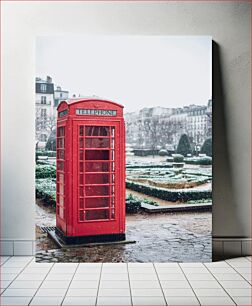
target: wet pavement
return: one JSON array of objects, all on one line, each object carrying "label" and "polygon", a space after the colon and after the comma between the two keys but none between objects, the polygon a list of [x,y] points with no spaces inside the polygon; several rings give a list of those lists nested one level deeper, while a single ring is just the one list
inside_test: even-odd
[{"label": "wet pavement", "polygon": [[126,216],[126,234],[127,240],[136,240],[135,244],[106,245],[98,246],[63,249],[58,249],[54,243],[47,235],[42,233],[38,226],[55,226],[55,216],[53,210],[49,208],[45,208],[41,205],[36,205],[37,217],[36,223],[37,245],[36,260],[40,262],[170,262],[207,262],[211,261],[212,249],[211,245],[212,241],[211,231],[212,227],[212,216],[211,212],[182,213],[149,214],[143,213]]}]

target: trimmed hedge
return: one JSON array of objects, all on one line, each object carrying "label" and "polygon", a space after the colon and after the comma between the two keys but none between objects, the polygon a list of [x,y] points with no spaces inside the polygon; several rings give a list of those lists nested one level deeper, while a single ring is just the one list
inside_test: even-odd
[{"label": "trimmed hedge", "polygon": [[56,167],[54,165],[42,164],[37,164],[35,173],[36,175],[36,179],[51,178],[56,178]]},{"label": "trimmed hedge", "polygon": [[194,200],[207,199],[212,198],[212,191],[208,190],[175,190],[173,191],[162,188],[157,188],[152,186],[148,186],[143,184],[140,184],[133,182],[126,181],[126,188],[148,195],[156,197],[165,200],[174,202],[179,201],[185,202],[190,200]]},{"label": "trimmed hedge", "polygon": [[154,165],[126,165],[126,169],[138,169],[153,168],[171,168],[174,166],[171,164],[163,164],[159,165],[158,164]]},{"label": "trimmed hedge", "polygon": [[56,180],[51,178],[46,178],[48,179],[36,179],[36,197],[42,199],[45,204],[50,206],[55,207],[56,205]]},{"label": "trimmed hedge", "polygon": [[41,156],[56,157],[56,151],[53,151],[45,150],[43,151],[36,151],[36,157]]},{"label": "trimmed hedge", "polygon": [[206,157],[192,158],[188,158],[183,161],[187,164],[200,165],[211,165],[212,163],[212,158],[208,156],[204,156]]}]

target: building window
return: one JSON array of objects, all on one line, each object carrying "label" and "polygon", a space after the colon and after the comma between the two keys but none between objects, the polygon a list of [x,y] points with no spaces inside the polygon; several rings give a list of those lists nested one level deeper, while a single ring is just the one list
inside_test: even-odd
[{"label": "building window", "polygon": [[45,84],[41,84],[41,88],[40,86],[42,92],[46,92],[47,88],[47,85]]},{"label": "building window", "polygon": [[41,117],[44,118],[47,116],[47,110],[45,109],[41,109]]},{"label": "building window", "polygon": [[41,104],[46,104],[46,96],[41,96]]},{"label": "building window", "polygon": [[60,95],[61,99],[63,95],[62,94],[61,92]]}]

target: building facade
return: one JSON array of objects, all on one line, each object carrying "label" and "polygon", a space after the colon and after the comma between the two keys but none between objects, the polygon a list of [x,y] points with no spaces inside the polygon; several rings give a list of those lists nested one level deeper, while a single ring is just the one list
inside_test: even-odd
[{"label": "building facade", "polygon": [[36,76],[35,84],[35,88],[36,96],[35,101],[36,123],[36,145],[39,146],[44,147],[50,135],[56,126],[56,109],[59,103],[63,100],[68,99],[68,91],[62,90],[60,86],[57,86],[56,89],[51,77],[47,76],[45,80]]},{"label": "building facade", "polygon": [[157,149],[164,148],[170,150],[175,150],[182,134],[187,134],[190,140],[193,149],[198,150],[207,138],[211,137],[212,133],[212,100],[209,100],[207,105],[197,106],[199,105],[191,105],[180,108],[162,108],[164,107],[145,108],[136,113],[131,113],[125,114],[126,126],[126,138],[127,144],[136,149]]}]

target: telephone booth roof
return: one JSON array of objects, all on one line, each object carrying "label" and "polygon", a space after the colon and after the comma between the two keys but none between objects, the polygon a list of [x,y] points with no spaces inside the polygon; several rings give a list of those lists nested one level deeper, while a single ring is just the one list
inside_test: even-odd
[{"label": "telephone booth roof", "polygon": [[121,108],[124,108],[124,106],[118,103],[114,102],[110,100],[103,99],[98,97],[87,97],[85,98],[70,99],[62,101],[61,101],[58,106],[57,109],[58,110],[62,104],[66,103],[69,106],[73,106],[71,105],[78,104],[84,102],[105,102],[105,103],[114,105]]}]

